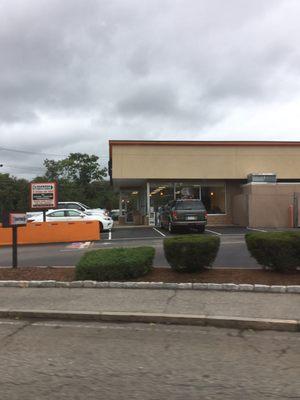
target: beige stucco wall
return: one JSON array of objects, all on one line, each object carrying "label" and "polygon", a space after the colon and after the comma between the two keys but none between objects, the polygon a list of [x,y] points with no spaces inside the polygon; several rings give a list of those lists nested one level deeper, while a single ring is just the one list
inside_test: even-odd
[{"label": "beige stucco wall", "polygon": [[233,216],[232,221],[233,219],[233,224],[243,226],[247,226],[249,225],[248,216],[248,197],[244,194],[239,194],[234,197],[233,202]]},{"label": "beige stucco wall", "polygon": [[291,217],[289,209],[294,203],[294,193],[300,192],[300,184],[289,184],[279,183],[277,184],[266,184],[262,185],[258,184],[247,185],[243,186],[243,194],[236,196],[234,203],[234,223],[244,225],[243,221],[248,220],[248,226],[254,228],[262,228],[266,227],[281,228],[286,228],[291,227]]},{"label": "beige stucco wall", "polygon": [[209,179],[245,179],[250,172],[275,172],[279,179],[296,179],[300,177],[300,146],[203,146],[145,145],[124,145],[112,144],[112,169],[113,179]]},{"label": "beige stucco wall", "polygon": [[249,185],[249,227],[266,227],[285,228],[290,226],[289,206],[293,205],[294,193],[300,190],[300,184],[278,184],[274,185]]}]

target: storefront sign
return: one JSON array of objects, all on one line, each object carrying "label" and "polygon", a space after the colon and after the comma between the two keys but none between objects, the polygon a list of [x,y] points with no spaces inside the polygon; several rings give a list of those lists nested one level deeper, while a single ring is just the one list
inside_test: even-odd
[{"label": "storefront sign", "polygon": [[24,213],[10,213],[9,216],[9,225],[12,226],[23,226],[27,224],[27,215]]},{"label": "storefront sign", "polygon": [[57,207],[57,186],[55,182],[47,182],[45,183],[31,183],[31,188],[30,192],[31,200],[31,209],[48,209]]}]

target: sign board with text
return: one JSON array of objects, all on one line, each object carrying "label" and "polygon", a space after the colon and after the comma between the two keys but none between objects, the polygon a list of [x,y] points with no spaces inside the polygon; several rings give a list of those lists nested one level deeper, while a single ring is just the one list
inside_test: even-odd
[{"label": "sign board with text", "polygon": [[27,224],[27,217],[26,213],[10,213],[9,216],[9,225],[12,226],[23,226]]},{"label": "sign board with text", "polygon": [[40,183],[30,183],[30,201],[32,209],[48,209],[57,207],[57,187],[56,182],[44,182]]}]

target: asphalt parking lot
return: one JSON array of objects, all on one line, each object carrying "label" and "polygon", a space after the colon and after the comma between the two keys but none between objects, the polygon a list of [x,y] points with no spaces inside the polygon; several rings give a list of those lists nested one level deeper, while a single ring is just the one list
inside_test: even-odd
[{"label": "asphalt parking lot", "polygon": [[[107,232],[102,233],[102,241],[111,240],[118,240],[151,239],[159,238],[164,237],[170,237],[175,236],[181,233],[191,233],[199,234],[197,231],[170,233],[166,230],[161,228],[155,227],[135,227],[137,226],[131,227],[123,226],[112,229],[114,230],[111,233]],[[223,236],[227,235],[236,236],[243,236],[251,231],[247,228],[241,227],[233,227],[208,227],[205,232],[205,234],[212,235]]]},{"label": "asphalt parking lot", "polygon": [[[103,233],[101,242],[95,243],[94,247],[111,247],[124,246],[151,245],[155,247],[156,253],[154,264],[158,267],[169,267],[164,255],[162,241],[166,237],[170,237],[175,236],[180,233],[170,233],[166,230],[155,227],[119,227],[114,229],[111,233]],[[208,227],[205,232],[205,235],[216,235],[220,237],[221,243],[219,252],[213,266],[220,268],[260,268],[256,261],[250,257],[244,239],[244,235],[252,230],[242,227]],[[194,234],[199,235],[195,230]],[[194,233],[192,231],[188,233]]]},{"label": "asphalt parking lot", "polygon": [[[163,267],[168,268],[169,266],[164,256],[163,247],[163,238],[177,235],[155,227],[116,227],[110,232],[104,232],[101,236],[101,240],[94,242],[83,242],[41,245],[19,246],[19,266],[23,267],[38,266],[74,266],[85,251],[94,249],[118,247],[150,246],[155,247],[156,253],[154,264],[155,267]],[[221,243],[220,249],[217,257],[214,263],[213,267],[218,268],[259,268],[254,259],[250,258],[245,242],[244,235],[251,230],[241,227],[208,227],[204,235],[216,235],[220,237]],[[0,267],[11,266],[11,247],[0,248]]]}]

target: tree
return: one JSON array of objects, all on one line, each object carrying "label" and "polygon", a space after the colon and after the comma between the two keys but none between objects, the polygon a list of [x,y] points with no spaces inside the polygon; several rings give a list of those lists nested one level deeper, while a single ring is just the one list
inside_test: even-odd
[{"label": "tree", "polygon": [[114,192],[108,181],[104,179],[107,175],[107,168],[101,168],[98,162],[99,158],[94,155],[90,155],[79,153],[71,153],[67,158],[58,161],[46,159],[44,163],[46,170],[45,176],[36,178],[35,181],[56,181],[58,185],[59,201],[79,201],[87,204],[92,207],[98,208],[98,207],[110,209],[114,208],[118,208],[118,194]]},{"label": "tree", "polygon": [[71,153],[67,158],[58,161],[46,159],[43,164],[46,168],[45,178],[48,180],[62,180],[74,183],[78,185],[85,186],[89,184],[94,181],[99,181],[103,180],[107,173],[107,168],[101,168],[98,162],[99,158],[98,156],[79,153]]},{"label": "tree", "polygon": [[[59,201],[80,201],[94,208],[105,208],[109,209],[118,208],[118,194],[114,192],[108,181],[104,179],[106,176],[106,168],[101,168],[98,162],[98,156],[77,153],[71,153],[66,159],[58,161],[45,159],[44,163],[46,170],[45,176],[34,177],[33,182],[57,181],[58,185],[58,191]],[[22,212],[29,211],[30,206],[29,201],[29,190],[30,186],[28,181],[24,179],[19,179],[8,174],[0,174],[0,220],[3,211],[18,211]]]},{"label": "tree", "polygon": [[29,210],[29,182],[24,179],[19,179],[10,175],[6,173],[4,174],[0,174],[0,219],[3,211],[9,212],[10,211],[16,211],[23,212]]}]

